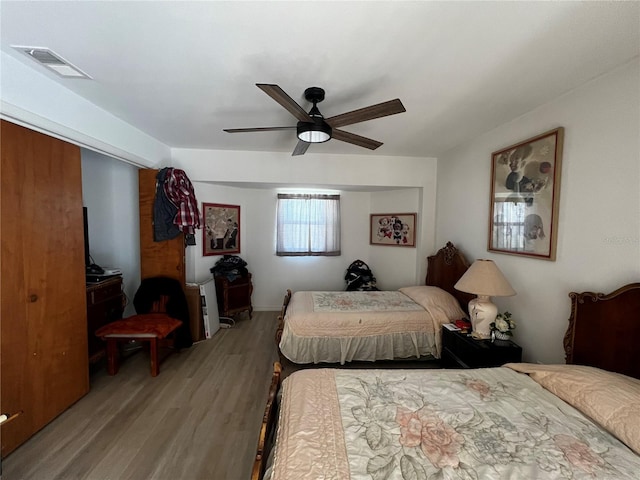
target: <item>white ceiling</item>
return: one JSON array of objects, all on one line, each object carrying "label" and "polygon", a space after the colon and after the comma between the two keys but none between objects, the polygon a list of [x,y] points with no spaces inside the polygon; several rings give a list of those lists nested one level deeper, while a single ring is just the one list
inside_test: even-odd
[{"label": "white ceiling", "polygon": [[[326,100],[318,106],[326,117],[400,97],[408,112],[343,128],[348,131],[384,142],[373,154],[428,157],[437,155],[515,118],[640,55],[640,2],[339,2],[315,1],[219,2],[109,2],[16,2],[1,0],[1,49],[170,147],[291,152],[296,144],[295,131],[228,134],[222,128],[296,125],[294,117],[256,87],[255,83],[276,83],[307,110],[311,106],[302,98],[305,87],[320,86],[326,90]],[[93,80],[62,79],[11,48],[11,44],[47,47],[92,76]],[[310,146],[314,153],[366,154],[370,151],[334,139],[326,144]]]}]

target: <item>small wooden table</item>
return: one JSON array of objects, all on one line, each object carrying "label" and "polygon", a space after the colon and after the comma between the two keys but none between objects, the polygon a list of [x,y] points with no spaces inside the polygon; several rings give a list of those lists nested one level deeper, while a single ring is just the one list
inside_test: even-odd
[{"label": "small wooden table", "polygon": [[96,336],[100,337],[107,342],[107,370],[109,375],[116,375],[119,369],[119,355],[118,342],[134,340],[149,342],[150,348],[151,376],[155,377],[159,374],[158,341],[167,337],[182,325],[181,321],[170,317],[165,314],[152,313],[133,316],[107,324],[96,331]]}]

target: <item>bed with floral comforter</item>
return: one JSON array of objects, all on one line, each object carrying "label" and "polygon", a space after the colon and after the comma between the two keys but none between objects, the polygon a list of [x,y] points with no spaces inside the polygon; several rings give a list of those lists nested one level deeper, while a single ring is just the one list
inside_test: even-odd
[{"label": "bed with floral comforter", "polygon": [[393,291],[336,292],[318,291],[300,291],[293,294],[284,319],[284,326],[279,346],[281,353],[291,361],[298,364],[317,363],[342,363],[353,361],[370,361],[429,356],[440,358],[441,325],[466,316],[457,300],[447,292],[435,286],[412,286]]},{"label": "bed with floral comforter", "polygon": [[299,371],[288,377],[282,385],[282,401],[271,480],[307,479],[364,480],[515,479],[639,479],[640,466],[640,381],[593,368],[567,365],[548,366],[525,364],[513,364],[500,368],[469,370],[351,370],[323,369]]}]

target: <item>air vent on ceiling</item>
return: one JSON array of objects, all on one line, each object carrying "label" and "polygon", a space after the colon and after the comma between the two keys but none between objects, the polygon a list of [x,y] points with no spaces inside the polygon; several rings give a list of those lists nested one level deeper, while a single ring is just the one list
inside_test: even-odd
[{"label": "air vent on ceiling", "polygon": [[25,54],[45,67],[66,78],[86,78],[90,79],[91,77],[80,69],[64,59],[59,55],[47,48],[39,47],[17,46],[12,47]]}]

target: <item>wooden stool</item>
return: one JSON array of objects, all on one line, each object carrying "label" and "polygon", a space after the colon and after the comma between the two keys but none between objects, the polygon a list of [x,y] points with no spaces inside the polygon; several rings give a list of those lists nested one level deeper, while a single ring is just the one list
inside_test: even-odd
[{"label": "wooden stool", "polygon": [[96,331],[95,335],[107,341],[107,370],[109,375],[115,375],[119,368],[119,359],[118,342],[134,340],[150,342],[151,375],[155,378],[159,373],[158,346],[158,340],[165,338],[182,325],[181,321],[160,313],[152,313],[133,316],[107,324]]}]

